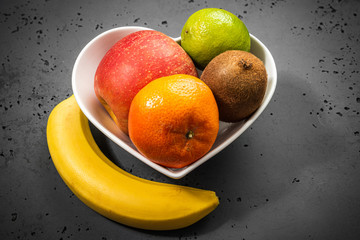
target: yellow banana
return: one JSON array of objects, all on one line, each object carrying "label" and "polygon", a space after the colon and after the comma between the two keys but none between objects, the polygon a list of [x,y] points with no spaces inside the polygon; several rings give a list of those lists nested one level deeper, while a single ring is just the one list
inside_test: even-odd
[{"label": "yellow banana", "polygon": [[55,166],[61,177],[74,194],[88,206],[104,216],[115,221],[132,227],[151,230],[167,230],[183,228],[196,222],[212,212],[220,203],[215,192],[182,186],[151,181],[134,176],[121,169],[108,159],[97,146],[92,136],[86,116],[81,111],[73,95],[56,106],[49,116],[47,127],[47,139],[50,153]]}]

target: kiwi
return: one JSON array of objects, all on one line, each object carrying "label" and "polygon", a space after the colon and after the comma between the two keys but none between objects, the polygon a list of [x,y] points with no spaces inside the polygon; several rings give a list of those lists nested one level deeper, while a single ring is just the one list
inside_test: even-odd
[{"label": "kiwi", "polygon": [[219,110],[219,117],[221,121],[228,122],[238,122],[248,117],[259,108],[264,97],[267,84],[267,73],[264,65],[261,60],[251,53],[239,50],[230,50],[220,54],[211,60],[202,73],[201,78],[211,89],[216,99]]}]

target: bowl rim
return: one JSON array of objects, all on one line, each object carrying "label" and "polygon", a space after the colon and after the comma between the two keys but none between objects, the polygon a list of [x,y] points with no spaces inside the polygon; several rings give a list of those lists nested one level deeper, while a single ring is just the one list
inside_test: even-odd
[{"label": "bowl rim", "polygon": [[[268,49],[258,38],[251,34],[250,33],[251,40],[256,42],[265,53],[265,56],[268,57],[269,63],[272,70],[272,83],[270,86],[268,81],[267,87],[271,87],[266,92],[266,94],[261,105],[244,123],[237,131],[228,138],[222,142],[214,149],[213,148],[204,156],[190,165],[180,169],[171,169],[158,165],[145,157],[103,126],[102,124],[95,119],[93,115],[89,112],[79,94],[79,90],[76,84],[76,73],[79,67],[80,61],[90,47],[101,38],[111,33],[121,30],[139,31],[140,30],[155,30],[150,28],[138,26],[124,26],[110,29],[99,34],[86,44],[77,57],[72,72],[72,89],[76,100],[81,110],[92,124],[115,143],[138,159],[164,175],[174,179],[180,179],[217,154],[239,137],[260,115],[269,103],[274,93],[277,83],[277,71],[274,59],[271,53]],[[181,41],[181,37],[171,38],[179,43]]]}]

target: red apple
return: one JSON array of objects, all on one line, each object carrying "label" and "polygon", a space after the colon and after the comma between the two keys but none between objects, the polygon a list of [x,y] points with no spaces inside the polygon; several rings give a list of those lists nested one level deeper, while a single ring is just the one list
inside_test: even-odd
[{"label": "red apple", "polygon": [[160,32],[152,30],[143,30],[128,35],[117,42],[104,56],[97,69],[95,76],[94,88],[97,97],[103,105],[118,126],[124,133],[128,134],[128,114],[131,102],[137,93],[146,85],[153,80],[162,77],[177,74],[188,74],[198,77],[196,69],[191,59],[178,43],[168,36]]}]

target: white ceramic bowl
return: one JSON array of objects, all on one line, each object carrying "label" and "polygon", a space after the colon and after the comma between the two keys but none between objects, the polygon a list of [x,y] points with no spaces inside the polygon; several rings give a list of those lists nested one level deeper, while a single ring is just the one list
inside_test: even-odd
[{"label": "white ceramic bowl", "polygon": [[[92,124],[96,127],[114,142],[140,160],[154,169],[174,179],[178,179],[183,177],[208,160],[219,152],[231,143],[243,133],[258,117],[263,111],[268,104],[275,90],[277,79],[277,73],[274,60],[270,52],[262,42],[255,37],[251,35],[251,52],[264,62],[268,76],[268,83],[266,92],[261,106],[251,117],[246,120],[236,123],[228,123],[220,122],[220,126],[217,138],[212,148],[207,154],[197,161],[186,167],[179,169],[172,169],[161,166],[151,161],[139,153],[127,135],[121,132],[103,107],[97,99],[94,90],[94,76],[98,65],[105,54],[116,42],[125,36],[133,32],[150,28],[138,27],[119,27],[107,31],[97,36],[86,45],[80,53],[76,60],[72,74],[72,88],[77,102],[83,112]],[[180,37],[173,39],[180,43]]]}]

